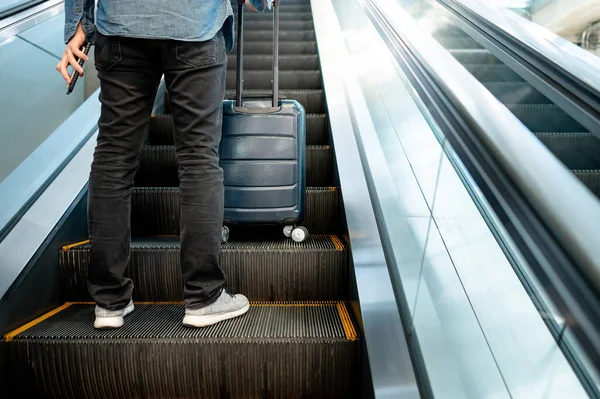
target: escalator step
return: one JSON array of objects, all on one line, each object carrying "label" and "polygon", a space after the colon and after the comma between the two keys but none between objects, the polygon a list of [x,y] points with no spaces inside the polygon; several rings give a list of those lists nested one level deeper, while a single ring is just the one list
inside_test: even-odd
[{"label": "escalator step", "polygon": [[[304,4],[290,4],[288,0],[286,3],[280,4],[280,14],[287,13],[295,13],[310,12],[312,7],[308,3]],[[237,17],[237,3],[232,3],[232,8],[235,16]],[[267,11],[263,14],[272,15],[271,13]],[[248,12],[244,12],[245,16],[251,14]]]},{"label": "escalator step", "polygon": [[600,200],[600,169],[596,170],[575,170],[574,173]]},{"label": "escalator step", "polygon": [[551,132],[549,133],[536,133],[536,135],[545,145],[552,152],[570,169],[580,169],[584,170],[591,169],[600,169],[600,140],[594,135],[588,132],[571,132],[561,133]]},{"label": "escalator step", "polygon": [[[179,185],[178,170],[174,146],[145,146],[142,151],[140,165],[135,178],[135,182],[136,186],[145,187],[174,187]],[[308,186],[312,186],[327,185],[331,183],[332,170],[333,166],[332,159],[332,149],[328,146],[307,146],[306,153],[306,181]]]},{"label": "escalator step", "polygon": [[[304,108],[307,114],[325,114],[325,101],[323,89],[313,89],[311,90],[284,90],[280,91],[280,99],[283,95],[287,99],[292,99],[298,101]],[[272,91],[270,90],[244,90],[244,96],[270,99],[272,95]],[[323,144],[327,142],[327,138],[324,136],[312,135],[307,137],[307,144]],[[235,90],[227,90],[226,93],[225,98],[230,99],[235,99]],[[325,139],[323,140],[313,140],[318,137]]]},{"label": "escalator step", "polygon": [[[311,145],[324,144],[329,142],[326,116],[324,113],[325,109],[325,102],[323,90],[283,90],[279,93],[289,99],[294,99],[301,103],[307,113],[307,129],[306,144]],[[173,126],[172,117],[169,113],[165,115],[156,115],[151,118],[149,128],[149,143],[152,145],[173,145]],[[245,95],[254,97],[259,96],[266,98],[270,98],[272,92],[269,90],[244,90]],[[226,98],[231,99],[235,99],[235,90],[228,90],[226,93]]]},{"label": "escalator step", "polygon": [[[292,31],[286,31],[280,32],[279,37],[280,42],[295,41],[316,41],[314,30],[294,30]],[[259,41],[268,41],[273,39],[273,30],[267,30],[263,31],[257,30],[251,30],[244,33],[244,42]]]},{"label": "escalator step", "polygon": [[208,328],[197,329],[184,327],[181,322],[184,314],[183,304],[138,304],[121,329],[96,331],[93,327],[94,305],[88,304],[66,303],[52,315],[2,343],[2,355],[9,363],[8,377],[27,397],[93,398],[176,397],[221,398],[307,397],[336,398],[349,397],[358,390],[360,355],[360,340],[344,302],[264,303],[252,305],[246,315]]},{"label": "escalator step", "polygon": [[[242,293],[252,300],[288,301],[342,300],[348,298],[348,260],[346,247],[338,237],[326,235],[311,235],[304,243],[296,243],[289,239],[263,240],[251,239],[230,241],[222,246],[221,259],[220,263],[227,277],[228,290],[233,293]],[[130,262],[125,275],[133,279],[135,285],[134,300],[141,301],[180,301],[183,297],[183,285],[181,275],[179,238],[155,238],[133,241]],[[60,261],[61,271],[65,285],[65,297],[72,301],[90,301],[85,282],[89,260],[89,246],[83,246],[60,252]]]},{"label": "escalator step", "polygon": [[527,82],[483,82],[483,85],[501,102],[507,104],[549,104],[553,103],[549,99]]},{"label": "escalator step", "polygon": [[483,47],[476,41],[470,37],[465,34],[464,36],[460,36],[450,35],[452,36],[435,35],[433,36],[438,43],[443,47],[448,50],[461,49],[477,49]]},{"label": "escalator step", "polygon": [[[282,94],[289,95],[289,99],[296,99],[304,106],[307,111],[306,122],[306,141],[308,145],[328,143],[328,127],[326,113],[314,114],[308,113],[308,109],[312,108],[311,104],[317,104],[313,107],[316,108],[321,101],[324,107],[324,99],[322,90],[282,90]],[[149,142],[153,145],[173,145],[173,126],[172,117],[169,113],[168,115],[157,115],[151,118],[149,132]],[[245,94],[270,93],[270,91],[255,91],[247,90]],[[234,91],[229,91],[227,95],[234,96]],[[304,92],[306,96],[306,101],[302,96]],[[298,97],[294,97],[297,93]]]},{"label": "escalator step", "polygon": [[306,168],[307,174],[306,179],[308,186],[330,186],[333,182],[333,152],[330,146],[326,145],[321,145],[317,146],[308,146],[306,153]]},{"label": "escalator step", "polygon": [[[316,41],[287,41],[285,42],[281,42],[279,46],[279,54],[284,55],[288,55],[317,54],[317,48]],[[244,41],[244,53],[250,55],[260,54],[261,55],[272,55],[273,43],[267,40],[265,41]],[[236,52],[235,48],[231,51]]]},{"label": "escalator step", "polygon": [[[286,9],[282,7],[280,10],[280,21],[313,21],[311,10],[300,12]],[[256,12],[244,12],[244,24],[248,23],[249,25],[254,21],[269,21],[272,23],[273,16],[273,12],[262,12],[264,13]],[[234,12],[235,17],[237,18],[237,6]]]},{"label": "escalator step", "polygon": [[[314,25],[312,20],[301,21],[293,20],[281,20],[280,23],[280,31],[297,30],[307,30],[314,29]],[[273,24],[272,20],[267,19],[263,20],[249,21],[244,24],[244,33],[254,30],[262,30],[260,31],[268,30],[273,28]]]},{"label": "escalator step", "polygon": [[586,130],[565,112],[557,106],[553,104],[506,104],[507,108],[526,126],[533,132],[581,132]]},{"label": "escalator step", "polygon": [[[311,0],[288,0],[284,3],[280,3],[280,7],[283,9],[287,7],[293,6],[304,5],[310,6]],[[231,0],[230,4],[231,4],[233,10],[235,11],[237,8],[237,0]]]},{"label": "escalator step", "polygon": [[[131,201],[131,225],[133,235],[139,236],[160,235],[179,235],[180,230],[179,219],[180,212],[179,205],[180,197],[178,187],[163,187],[139,188],[133,190]],[[331,234],[339,232],[340,204],[339,190],[334,187],[310,187],[305,191],[306,211],[305,218],[301,224],[307,228],[311,234]]]},{"label": "escalator step", "polygon": [[[319,70],[320,67],[318,54],[303,54],[301,55],[281,55],[279,58],[279,65],[280,71],[289,70]],[[244,63],[243,67],[245,71],[254,70],[272,70],[272,55],[255,55],[245,54],[243,59]],[[228,70],[235,70],[237,56],[233,53],[228,56]]]},{"label": "escalator step", "polygon": [[[311,70],[307,71],[301,70],[284,70],[279,72],[279,87],[283,90],[299,89],[304,90],[322,89],[321,74],[319,70]],[[244,89],[249,89],[268,90],[272,88],[272,70],[248,70],[244,72]],[[235,70],[227,71],[227,81],[226,83],[227,89],[232,90],[236,88],[236,79]]]},{"label": "escalator step", "polygon": [[496,57],[491,54],[491,52],[485,49],[454,49],[449,51],[454,58],[462,64],[502,64],[500,60]]},{"label": "escalator step", "polygon": [[481,82],[516,82],[525,81],[519,75],[507,66],[500,64],[462,64],[475,78]]}]

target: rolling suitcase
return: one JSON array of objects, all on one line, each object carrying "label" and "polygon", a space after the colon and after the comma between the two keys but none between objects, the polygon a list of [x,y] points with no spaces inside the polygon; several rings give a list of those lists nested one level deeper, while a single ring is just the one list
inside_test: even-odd
[{"label": "rolling suitcase", "polygon": [[296,225],[304,218],[306,181],[305,176],[305,154],[306,114],[302,105],[297,101],[278,98],[279,0],[273,2],[273,90],[272,99],[243,98],[243,14],[244,0],[238,0],[236,87],[236,100],[225,100],[223,107],[223,133],[219,151],[221,166],[224,172],[225,198],[223,242],[227,241],[229,237],[228,225],[245,224],[278,224],[283,227],[283,234],[297,242],[303,242],[308,236],[308,231],[305,227]]}]

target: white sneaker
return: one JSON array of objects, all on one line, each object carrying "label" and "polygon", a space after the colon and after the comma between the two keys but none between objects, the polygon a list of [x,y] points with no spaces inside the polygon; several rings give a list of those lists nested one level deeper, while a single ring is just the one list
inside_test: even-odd
[{"label": "white sneaker", "polygon": [[95,311],[95,317],[94,328],[99,329],[113,329],[122,327],[124,323],[124,317],[130,313],[134,310],[134,305],[131,299],[128,305],[124,309],[116,310],[111,311],[100,307],[101,306],[96,306]]},{"label": "white sneaker", "polygon": [[205,307],[198,309],[186,309],[183,324],[190,327],[204,327],[212,325],[222,321],[240,316],[246,313],[249,309],[249,304],[248,299],[242,294],[232,295],[228,294],[224,288],[217,300],[213,303]]}]

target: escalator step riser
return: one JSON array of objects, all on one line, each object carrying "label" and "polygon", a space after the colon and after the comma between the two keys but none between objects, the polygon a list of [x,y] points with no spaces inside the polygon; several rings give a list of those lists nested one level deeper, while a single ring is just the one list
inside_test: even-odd
[{"label": "escalator step riser", "polygon": [[[296,100],[301,103],[307,113],[312,114],[307,116],[307,128],[306,145],[323,145],[329,142],[328,135],[327,122],[324,112],[325,105],[324,94],[322,90],[283,90],[279,93],[286,96],[286,98]],[[149,143],[152,145],[174,145],[173,132],[173,125],[171,115],[157,115],[151,119],[149,129]],[[271,97],[271,90],[247,90],[245,95],[255,95],[259,94],[265,98]],[[235,99],[235,90],[228,90],[226,93],[226,98],[231,99]]]},{"label": "escalator step riser", "polygon": [[544,143],[547,148],[551,151],[570,169],[600,169],[600,139],[588,132],[582,132],[578,133],[539,133],[535,135]]},{"label": "escalator step riser", "polygon": [[[320,68],[318,55],[312,54],[307,54],[303,55],[281,55],[279,58],[279,65],[280,71],[291,70],[319,70]],[[243,64],[244,71],[255,70],[272,70],[272,55],[244,55],[244,66]],[[237,58],[234,52],[228,56],[228,70],[235,71]]]},{"label": "escalator step riser", "polygon": [[518,74],[506,66],[504,65],[468,64],[462,65],[478,80],[481,82],[519,82],[524,81]]},{"label": "escalator step riser", "polygon": [[[179,180],[177,162],[174,147],[170,146],[149,146],[143,148],[141,156],[140,165],[135,178],[135,185],[141,187],[174,187],[179,186]],[[306,152],[306,184],[309,186],[326,186],[332,183],[331,179],[333,166],[332,159],[332,151],[330,147],[326,146],[308,146]],[[226,176],[225,184],[229,184]],[[323,181],[326,177],[330,180]]]},{"label": "escalator step riser", "polygon": [[[312,236],[302,244],[285,239],[278,241],[269,240],[233,241],[223,245],[220,262],[227,278],[228,290],[232,293],[244,293],[250,300],[275,301],[307,301],[344,300],[348,299],[348,263],[347,251],[334,241],[338,239],[327,236]],[[133,279],[135,285],[134,301],[181,301],[183,297],[183,286],[180,264],[180,247],[175,246],[133,247],[129,264],[125,275]],[[68,250],[60,252],[60,262],[66,298],[71,301],[91,301],[85,282],[89,260],[89,247]]]},{"label": "escalator step riser", "polygon": [[[307,114],[323,114],[326,112],[324,94],[323,90],[319,89],[315,89],[311,90],[283,90],[279,92],[281,99],[283,95],[287,99],[298,101],[304,108]],[[261,98],[270,99],[272,95],[271,89],[265,90],[244,90],[244,95],[254,97],[260,96]],[[314,141],[314,137],[320,137],[318,136],[312,135],[307,137],[306,144],[310,145],[315,144],[326,144],[328,141]],[[225,98],[235,100],[235,90],[231,89],[226,91]]]},{"label": "escalator step riser", "polygon": [[[279,54],[284,55],[313,55],[317,53],[317,45],[315,41],[289,41],[287,42],[281,42],[279,46]],[[244,54],[251,55],[272,55],[273,51],[273,45],[272,41],[252,41],[248,42],[244,42]],[[235,46],[232,52],[236,52]]]},{"label": "escalator step riser", "polygon": [[477,49],[482,47],[479,43],[470,37],[465,35],[464,37],[448,36],[441,36],[434,36],[435,40],[447,50],[460,49]]},{"label": "escalator step riser", "polygon": [[[314,30],[309,30],[303,31],[297,30],[299,31],[288,31],[280,32],[279,36],[280,44],[284,42],[291,41],[316,41]],[[244,33],[244,40],[246,43],[254,41],[262,41],[260,42],[268,41],[273,39],[273,31],[269,30],[263,31],[252,30]]]},{"label": "escalator step riser", "polygon": [[489,64],[487,65],[497,64],[501,65],[502,63],[499,59],[491,54],[488,50],[480,49],[455,49],[450,51],[454,58],[462,64]]},{"label": "escalator step riser", "polygon": [[[131,216],[132,234],[138,236],[161,235],[179,235],[180,231],[179,219],[180,211],[179,207],[180,197],[178,188],[134,188],[131,200],[132,207]],[[305,198],[306,204],[305,218],[301,224],[307,228],[310,234],[331,234],[339,232],[340,200],[339,191],[334,188],[311,188],[307,189]]]},{"label": "escalator step riser", "polygon": [[533,132],[582,132],[586,130],[565,112],[556,105],[515,104],[506,105],[513,114],[529,129]]},{"label": "escalator step riser", "polygon": [[[285,20],[280,22],[280,31],[295,30],[309,30],[314,29],[314,25],[312,20],[306,21]],[[273,28],[273,24],[272,20],[264,19],[266,20],[261,20],[249,21],[244,23],[244,33],[254,30],[262,30],[260,31],[268,30]]]},{"label": "escalator step riser", "polygon": [[[309,9],[308,11],[300,12],[293,10],[287,10],[282,8],[279,15],[280,21],[313,21],[312,14]],[[254,21],[268,21],[272,23],[273,17],[273,13],[271,12],[258,13],[250,12],[244,12],[244,23],[251,23]],[[234,13],[234,16],[237,20],[237,9]]]},{"label": "escalator step riser", "polygon": [[[322,84],[320,71],[317,70],[313,71],[279,71],[279,87],[283,90],[301,89],[302,90],[314,90],[322,88]],[[268,90],[272,88],[272,72],[269,70],[250,70],[244,72],[244,76],[243,81],[245,89],[254,90]],[[233,90],[236,86],[236,76],[235,71],[227,71],[227,81],[226,85],[228,90]]]},{"label": "escalator step riser", "polygon": [[524,82],[483,82],[484,86],[501,102],[507,104],[553,104],[550,100],[528,83]]},{"label": "escalator step riser", "polygon": [[360,340],[348,339],[339,305],[297,306],[253,306],[244,317],[223,322],[213,327],[198,329],[184,327],[181,323],[184,311],[182,305],[138,305],[121,329],[93,331],[93,305],[72,305],[49,319],[35,326],[8,343],[2,343],[1,354],[11,365],[8,378],[24,397],[97,398],[194,397],[199,398],[260,398],[271,397],[290,398],[297,397],[342,398],[350,397],[358,390],[360,355]]},{"label": "escalator step riser", "polygon": [[430,29],[429,34],[435,37],[444,37],[467,38],[471,37],[466,33],[459,27],[455,25],[450,21],[443,19],[445,20],[438,20],[432,25]]},{"label": "escalator step riser", "polygon": [[[311,2],[311,0],[288,0],[283,3],[280,3],[281,10],[291,6],[300,6],[298,5],[310,6]],[[230,3],[234,11],[236,10],[238,5],[237,0],[232,0]],[[265,11],[268,12],[270,11]]]},{"label": "escalator step riser", "polygon": [[589,170],[583,171],[579,170],[574,172],[577,177],[600,199],[600,169],[598,170]]},{"label": "escalator step riser", "polygon": [[333,182],[333,152],[330,146],[313,146],[309,147],[310,150],[306,152],[306,168],[307,174],[306,178],[308,186],[331,186]]},{"label": "escalator step riser", "polygon": [[[307,3],[308,4],[290,4],[289,0],[285,3],[280,5],[280,14],[287,13],[307,12],[311,12],[311,5]],[[233,4],[232,8],[235,16],[237,17],[237,3]],[[267,11],[263,14],[270,15],[272,18],[272,13],[269,11]],[[244,15],[252,15],[250,12],[246,11],[245,10]]]}]

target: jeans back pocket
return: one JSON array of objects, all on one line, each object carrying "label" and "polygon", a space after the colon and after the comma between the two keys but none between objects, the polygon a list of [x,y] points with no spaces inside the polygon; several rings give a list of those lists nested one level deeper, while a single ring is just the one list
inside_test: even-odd
[{"label": "jeans back pocket", "polygon": [[190,42],[178,41],[175,47],[177,59],[183,63],[195,68],[203,68],[223,63],[226,60],[224,36],[220,30],[212,39],[205,41],[198,41]]},{"label": "jeans back pocket", "polygon": [[106,36],[96,32],[94,56],[95,63],[97,70],[106,71],[112,68],[119,63],[122,59],[121,45],[119,37],[113,36]]}]

